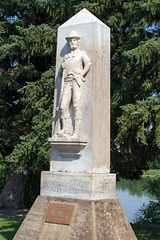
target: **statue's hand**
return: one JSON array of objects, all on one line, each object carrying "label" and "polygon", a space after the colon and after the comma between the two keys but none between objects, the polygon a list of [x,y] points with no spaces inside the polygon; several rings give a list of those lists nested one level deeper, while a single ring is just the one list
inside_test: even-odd
[{"label": "statue's hand", "polygon": [[70,71],[70,72],[67,73],[68,78],[72,78],[70,79],[74,80],[76,79],[76,77],[75,73]]},{"label": "statue's hand", "polygon": [[66,62],[63,62],[62,65],[62,69],[66,69]]},{"label": "statue's hand", "polygon": [[85,80],[84,77],[80,74],[78,74],[77,76],[76,74],[76,79],[75,79],[79,87],[83,84],[81,83],[86,81]]},{"label": "statue's hand", "polygon": [[82,81],[85,82],[85,78],[81,75],[80,76]]}]

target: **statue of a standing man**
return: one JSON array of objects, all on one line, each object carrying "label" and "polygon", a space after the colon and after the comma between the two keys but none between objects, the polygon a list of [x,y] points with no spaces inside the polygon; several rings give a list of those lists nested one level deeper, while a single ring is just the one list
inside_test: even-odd
[{"label": "statue of a standing man", "polygon": [[57,136],[62,137],[66,137],[70,136],[69,133],[69,109],[71,101],[73,103],[74,119],[74,128],[72,137],[77,138],[78,136],[79,126],[82,119],[81,105],[83,92],[83,89],[86,75],[90,69],[91,65],[91,61],[87,55],[84,51],[79,50],[80,39],[81,37],[74,31],[72,31],[69,37],[65,37],[70,47],[71,52],[65,55],[62,64],[62,76],[61,95],[60,97],[59,108],[61,112],[62,129],[61,130],[57,135]]}]

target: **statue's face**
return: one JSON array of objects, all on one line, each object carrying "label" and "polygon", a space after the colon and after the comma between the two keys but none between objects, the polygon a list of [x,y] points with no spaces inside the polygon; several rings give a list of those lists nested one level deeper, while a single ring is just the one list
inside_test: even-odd
[{"label": "statue's face", "polygon": [[79,40],[75,38],[73,38],[69,40],[69,45],[71,50],[76,50],[78,48],[79,44]]}]

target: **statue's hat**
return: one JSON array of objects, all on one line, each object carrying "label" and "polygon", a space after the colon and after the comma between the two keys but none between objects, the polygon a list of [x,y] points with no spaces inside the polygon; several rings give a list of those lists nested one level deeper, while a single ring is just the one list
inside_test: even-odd
[{"label": "statue's hat", "polygon": [[81,37],[82,36],[78,35],[76,31],[71,31],[70,36],[66,37],[67,42],[68,40],[73,38],[80,39]]}]

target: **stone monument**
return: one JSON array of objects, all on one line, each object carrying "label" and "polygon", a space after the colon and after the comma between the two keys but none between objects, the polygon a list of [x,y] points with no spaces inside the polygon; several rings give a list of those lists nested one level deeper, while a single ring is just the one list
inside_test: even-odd
[{"label": "stone monument", "polygon": [[51,144],[51,154],[50,171],[41,172],[41,192],[16,235],[14,239],[71,239],[101,240],[103,239],[128,240],[136,239],[128,221],[119,202],[115,197],[116,179],[116,175],[110,172],[110,29],[106,25],[85,9],[83,9],[69,20],[59,27],[58,32],[56,70],[56,76],[54,101],[52,136],[49,140]]},{"label": "stone monument", "polygon": [[58,28],[58,34],[55,93],[54,94],[54,111],[52,136],[49,140],[51,143],[51,155],[50,172],[42,172],[41,181],[41,196],[66,197],[93,200],[111,198],[115,198],[115,192],[116,174],[110,174],[110,30],[107,26],[86,10],[84,9]]}]

